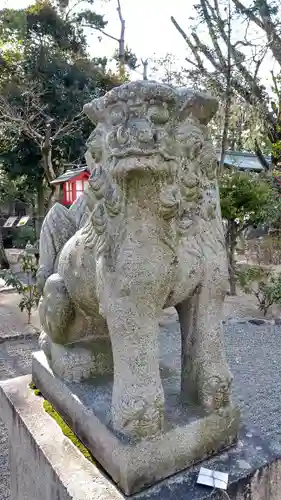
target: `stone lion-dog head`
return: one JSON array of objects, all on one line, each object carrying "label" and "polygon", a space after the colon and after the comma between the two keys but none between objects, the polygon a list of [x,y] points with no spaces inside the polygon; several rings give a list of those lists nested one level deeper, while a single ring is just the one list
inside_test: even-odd
[{"label": "stone lion-dog head", "polygon": [[208,140],[207,125],[217,110],[217,101],[208,95],[185,88],[176,88],[152,81],[138,81],[124,84],[106,93],[103,97],[97,98],[84,106],[84,111],[96,127],[88,141],[87,162],[92,171],[89,182],[93,200],[94,198],[92,220],[97,234],[104,234],[108,218],[118,216],[124,204],[124,192],[134,191],[133,199],[147,195],[143,186],[149,184],[157,183],[157,197],[161,199],[162,214],[164,218],[170,218],[180,214],[181,200],[190,198],[193,189],[198,193],[198,180],[203,173],[203,177],[215,171],[216,161],[215,153]]}]

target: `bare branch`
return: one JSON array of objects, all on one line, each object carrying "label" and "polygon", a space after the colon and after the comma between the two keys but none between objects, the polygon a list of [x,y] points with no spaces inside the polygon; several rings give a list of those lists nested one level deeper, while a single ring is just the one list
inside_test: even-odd
[{"label": "bare branch", "polygon": [[148,68],[148,59],[143,60],[142,58],[141,61],[141,62],[143,66],[143,80],[147,80],[148,78],[147,74]]},{"label": "bare branch", "polygon": [[269,46],[277,62],[281,65],[281,39],[275,25],[271,19],[270,10],[268,5],[267,0],[260,0],[258,7],[260,19],[254,14],[251,8],[248,8],[238,0],[233,0],[233,1],[239,12],[245,15],[254,23],[263,30],[267,37]]},{"label": "bare branch", "polygon": [[232,77],[231,54],[232,54],[231,43],[232,28],[231,21],[231,15],[230,0],[229,0],[228,9],[228,14],[227,25],[228,29],[227,38],[227,54],[226,77],[225,105],[224,110],[224,120],[222,136],[220,161],[219,166],[220,172],[222,172],[224,165],[227,146],[227,142],[229,133],[230,115],[231,109],[231,100],[232,94],[231,83]]},{"label": "bare branch", "polygon": [[218,58],[221,65],[223,68],[226,64],[225,63],[225,59],[222,53],[218,40],[218,38],[215,31],[213,27],[213,23],[210,15],[209,14],[208,7],[211,8],[210,4],[209,4],[208,0],[200,0],[201,5],[203,14],[207,25],[212,42]]},{"label": "bare branch", "polygon": [[241,0],[232,0],[237,9],[240,13],[245,15],[260,28],[263,30],[265,29],[264,25],[263,24],[257,16],[253,13],[252,9],[248,8],[239,1]]},{"label": "bare branch", "polygon": [[273,71],[273,69],[271,72],[273,84],[276,95],[280,98],[280,91],[278,87],[277,80],[277,79]]},{"label": "bare branch", "polygon": [[6,112],[2,112],[1,107],[1,103],[0,105],[0,109],[1,115],[0,122],[5,122],[6,126],[8,126],[9,129],[14,130],[16,124],[19,126],[20,130],[24,133],[29,137],[33,139],[37,139],[38,141],[42,141],[43,137],[39,132],[32,127],[30,125],[25,119],[19,117],[12,113]]},{"label": "bare branch", "polygon": [[[254,94],[257,98],[261,98],[260,87],[256,84],[256,80],[246,68],[241,61],[241,55],[234,45],[230,44],[229,49],[230,47],[231,55],[234,60],[236,66],[239,70],[251,88]],[[228,36],[224,28],[224,22],[220,15],[220,13],[217,2],[215,1],[216,8],[215,10],[210,6],[211,11],[218,28],[221,36],[223,40],[228,48]],[[206,19],[207,24],[208,26],[208,22]]]},{"label": "bare branch", "polygon": [[64,135],[65,135],[71,131],[72,130],[76,128],[77,124],[84,120],[84,117],[82,113],[80,113],[75,117],[70,122],[62,124],[58,129],[54,135],[53,134],[52,139],[53,141]]},{"label": "bare branch", "polygon": [[0,95],[0,124],[3,124],[7,131],[16,132],[27,137],[36,143],[39,147],[41,151],[45,178],[49,183],[56,178],[56,174],[52,162],[52,156],[53,142],[61,137],[70,133],[76,129],[78,125],[84,118],[81,112],[70,121],[65,121],[56,127],[57,128],[53,133],[55,122],[45,111],[48,109],[46,105],[42,105],[40,101],[41,94],[35,90],[29,91],[22,95],[23,99],[23,104],[22,108],[14,106],[4,97]]},{"label": "bare branch", "polygon": [[254,72],[254,80],[257,80],[259,70],[263,61],[265,57],[267,52],[267,48],[265,48],[264,52],[260,58],[256,63],[256,68]]},{"label": "bare branch", "polygon": [[[103,29],[96,27],[94,25],[92,26],[91,27],[91,28],[102,33],[105,36],[119,43],[119,39],[108,33],[103,30]],[[81,27],[88,28],[89,28],[89,25],[81,25]]]},{"label": "bare branch", "polygon": [[[262,88],[258,86],[252,75],[242,63],[239,56],[239,52],[231,45],[231,55],[233,58],[233,66],[239,69],[241,74],[245,79],[244,83],[242,79],[232,76],[231,83],[234,90],[246,100],[250,105],[257,105],[257,100],[261,103],[262,113],[266,120],[273,125],[275,121],[266,104],[263,93]],[[222,66],[219,61],[207,45],[202,42],[196,32],[194,32],[190,35],[194,38],[194,45],[188,36],[173,17],[171,17],[172,22],[191,50],[195,60],[197,68],[204,76],[212,78],[212,74],[206,69],[201,55],[203,55],[211,64],[218,74],[222,74],[226,80],[227,77],[227,65]],[[222,19],[218,19],[219,10],[217,9],[215,13],[217,25],[223,38],[224,43],[228,43],[227,35],[224,30],[224,23]],[[225,91],[216,78],[215,82],[219,90],[223,95]]]},{"label": "bare branch", "polygon": [[46,125],[46,127],[45,136],[42,143],[41,148],[42,155],[43,161],[43,166],[46,177],[48,181],[49,182],[50,182],[55,179],[56,175],[53,169],[52,160],[52,151],[51,130],[51,125],[50,123]]},{"label": "bare branch", "polygon": [[185,59],[186,61],[197,69],[198,69],[198,67],[196,63],[190,59],[186,57]]},{"label": "bare branch", "polygon": [[171,20],[177,30],[181,35],[191,50],[196,61],[198,69],[205,71],[204,65],[202,60],[200,57],[196,48],[192,43],[190,39],[184,31],[180,26],[173,16],[171,16]]},{"label": "bare branch", "polygon": [[65,19],[66,20],[67,20],[71,12],[79,5],[85,1],[83,0],[79,0],[73,4],[69,9],[66,14]]},{"label": "bare branch", "polygon": [[268,171],[270,170],[270,165],[269,163],[263,154],[259,145],[257,139],[255,139],[255,152],[261,164],[267,172]]},{"label": "bare branch", "polygon": [[119,48],[119,52],[120,72],[122,77],[125,71],[125,21],[122,15],[121,4],[120,0],[117,0],[117,6],[118,4],[117,10],[119,17],[121,27],[120,29]]}]

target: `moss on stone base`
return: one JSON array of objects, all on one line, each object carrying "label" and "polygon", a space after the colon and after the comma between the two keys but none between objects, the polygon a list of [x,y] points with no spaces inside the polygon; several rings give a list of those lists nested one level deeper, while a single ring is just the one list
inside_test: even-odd
[{"label": "moss on stone base", "polygon": [[33,384],[32,381],[29,385],[29,386],[33,391],[36,396],[42,396],[42,394],[40,390],[36,388],[35,384]]},{"label": "moss on stone base", "polygon": [[93,457],[89,451],[82,443],[77,437],[71,429],[64,421],[60,415],[50,403],[46,400],[44,400],[43,405],[45,411],[54,419],[61,429],[64,435],[69,438],[72,442],[80,451],[87,459],[93,463],[95,462]]},{"label": "moss on stone base", "polygon": [[[95,461],[93,457],[89,451],[77,437],[71,429],[65,422],[58,412],[54,408],[51,403],[44,399],[43,402],[43,407],[46,412],[53,418],[61,429],[63,433],[79,450],[90,462],[95,463]],[[36,396],[43,396],[40,390],[32,383],[30,383],[29,386],[33,391]]]}]

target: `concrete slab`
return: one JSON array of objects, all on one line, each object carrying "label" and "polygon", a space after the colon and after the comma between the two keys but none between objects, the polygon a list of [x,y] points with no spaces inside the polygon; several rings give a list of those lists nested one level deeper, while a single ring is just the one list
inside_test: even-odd
[{"label": "concrete slab", "polygon": [[228,406],[217,412],[207,414],[198,409],[182,404],[179,397],[179,388],[168,370],[163,370],[163,376],[162,380],[165,394],[165,433],[156,436],[152,439],[130,440],[124,436],[116,433],[112,428],[110,408],[113,380],[109,378],[94,379],[80,383],[66,382],[62,380],[54,374],[43,352],[33,353],[32,374],[33,382],[40,390],[44,396],[57,410],[84,444],[126,495],[138,492],[144,488],[224,449],[233,444],[236,440],[240,421],[239,412],[234,406]]},{"label": "concrete slab", "polygon": [[[197,485],[196,481],[200,465],[177,474],[138,494],[126,497],[116,488],[98,464],[90,463],[61,431],[57,424],[43,409],[42,398],[35,396],[28,386],[31,376],[25,376],[0,383],[0,412],[9,430],[10,442],[11,476],[12,489],[11,500],[121,500],[135,500],[217,500],[222,498],[221,494],[210,488]],[[230,473],[228,493],[230,500],[280,500],[281,468],[281,452],[277,453],[269,441],[263,440],[243,428],[237,445],[209,460],[203,463],[204,467]]]}]

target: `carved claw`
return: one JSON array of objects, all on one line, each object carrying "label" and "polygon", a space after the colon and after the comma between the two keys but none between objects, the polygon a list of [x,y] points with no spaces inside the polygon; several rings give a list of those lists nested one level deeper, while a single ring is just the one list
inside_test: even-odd
[{"label": "carved claw", "polygon": [[40,335],[38,343],[41,350],[43,350],[43,351],[47,358],[51,359],[51,345],[52,343],[50,337],[44,332],[43,331]]},{"label": "carved claw", "polygon": [[124,434],[138,438],[150,437],[157,434],[163,430],[164,420],[164,402],[162,394],[152,400],[148,400],[148,398],[143,398],[137,399],[135,393],[133,396],[124,398],[124,394],[121,398],[118,405],[113,406],[112,415],[114,428]]},{"label": "carved claw", "polygon": [[52,343],[51,348],[51,358],[53,371],[60,377],[68,381],[78,382],[90,378],[95,368],[94,358],[91,352],[84,348],[64,346]]},{"label": "carved claw", "polygon": [[205,378],[199,391],[199,397],[201,405],[208,411],[213,411],[223,407],[230,403],[230,387],[233,379],[232,375],[229,373],[227,374],[208,376],[205,373]]},{"label": "carved claw", "polygon": [[46,282],[43,295],[40,300],[38,308],[40,320],[43,328],[53,341],[61,341],[64,339],[67,327],[73,319],[74,315],[73,305],[70,299],[63,280],[58,274],[52,274]]}]

